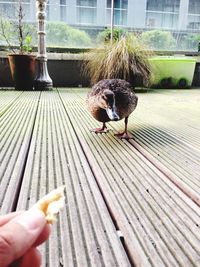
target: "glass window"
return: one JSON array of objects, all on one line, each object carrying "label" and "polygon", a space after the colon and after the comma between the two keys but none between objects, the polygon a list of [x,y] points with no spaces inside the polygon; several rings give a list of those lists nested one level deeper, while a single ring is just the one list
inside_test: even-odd
[{"label": "glass window", "polygon": [[61,20],[60,12],[59,12],[63,7],[62,5],[61,7],[59,3],[55,3],[52,1],[47,1],[46,12],[47,21],[48,20],[52,20],[57,21]]},{"label": "glass window", "polygon": [[16,17],[17,13],[16,6],[10,3],[0,3],[0,14],[2,14],[6,17],[14,19],[12,18]]},{"label": "glass window", "polygon": [[189,3],[189,13],[192,14],[199,14],[200,16],[200,0],[190,0]]},{"label": "glass window", "polygon": [[77,22],[80,24],[95,24],[96,22],[96,10],[95,10],[88,8],[78,8],[77,11],[77,18],[78,18]]},{"label": "glass window", "polygon": [[[127,10],[115,10],[114,13],[114,25],[119,26],[123,26],[127,25]],[[107,17],[106,24],[109,25],[111,24],[111,9],[107,9]]]},{"label": "glass window", "polygon": [[30,15],[31,17],[30,10],[30,4],[29,3],[25,3],[25,0],[23,6],[22,4],[23,8],[23,12],[25,16],[25,18],[24,16],[25,20],[28,20],[26,21],[30,20]]},{"label": "glass window", "polygon": [[147,0],[147,10],[153,11],[157,11],[174,12],[179,12],[180,0]]},{"label": "glass window", "polygon": [[188,23],[187,28],[193,30],[200,30],[200,15],[188,15]]},{"label": "glass window", "polygon": [[[16,0],[15,1],[14,3],[14,0],[12,4],[11,2],[13,1],[7,1],[9,3],[5,3],[6,1],[4,1],[0,2],[0,14],[2,14],[10,19],[17,19],[19,7],[19,2],[16,2]],[[24,1],[22,1],[22,5],[23,11],[24,19],[28,21],[30,20],[30,1],[28,0]]]},{"label": "glass window", "polygon": [[78,24],[95,24],[96,22],[96,15],[97,11],[96,10],[97,4],[97,0],[77,0],[77,20]]},{"label": "glass window", "polygon": [[176,28],[178,24],[178,20],[179,10],[180,0],[148,0],[147,2],[146,23],[146,27],[149,28],[159,28],[172,29],[176,29]]},{"label": "glass window", "polygon": [[176,29],[178,21],[178,14],[174,14],[160,13],[148,12],[146,18],[146,27],[149,28],[159,28],[172,29]]},{"label": "glass window", "polygon": [[93,7],[96,7],[97,5],[97,1],[95,0],[77,0],[77,6]]},{"label": "glass window", "polygon": [[66,5],[66,0],[60,0],[60,20],[62,21],[66,21],[66,12],[67,8]]},{"label": "glass window", "polygon": [[189,3],[188,19],[188,23],[187,28],[193,30],[200,30],[200,1],[198,0],[190,0]]},{"label": "glass window", "polygon": [[[114,6],[115,8],[126,9],[128,8],[128,0],[114,0]],[[111,8],[111,0],[107,0],[107,8]]]},{"label": "glass window", "polygon": [[[128,0],[114,0],[114,25],[119,26],[126,26],[127,24],[127,14],[128,4]],[[110,25],[111,21],[111,0],[107,0],[107,5],[106,20],[106,24],[109,25]]]}]

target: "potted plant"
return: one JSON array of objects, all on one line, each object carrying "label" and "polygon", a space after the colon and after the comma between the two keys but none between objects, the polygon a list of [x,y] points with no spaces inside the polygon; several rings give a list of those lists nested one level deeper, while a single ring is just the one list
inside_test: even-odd
[{"label": "potted plant", "polygon": [[92,85],[103,79],[111,79],[116,78],[123,79],[131,83],[134,88],[137,85],[138,77],[143,85],[148,85],[150,81],[151,75],[151,69],[149,61],[150,51],[145,48],[140,42],[138,38],[132,34],[128,33],[123,35],[118,39],[108,43],[108,42],[105,43],[103,48],[99,49],[99,48],[93,50],[87,54],[86,62],[83,67],[83,70],[86,75],[90,77],[91,83]]},{"label": "potted plant", "polygon": [[[33,90],[33,84],[35,73],[35,62],[36,56],[32,54],[32,47],[31,43],[32,41],[32,37],[29,32],[30,28],[23,22],[24,18],[23,8],[20,0],[17,13],[17,20],[11,21],[13,20],[8,20],[1,18],[0,25],[0,34],[3,38],[8,48],[12,52],[8,54],[8,58],[11,72],[11,75],[15,85],[15,89],[20,90]],[[17,45],[15,48],[13,45],[13,40],[16,44],[17,41]],[[13,33],[13,31],[16,35],[16,39]]]}]

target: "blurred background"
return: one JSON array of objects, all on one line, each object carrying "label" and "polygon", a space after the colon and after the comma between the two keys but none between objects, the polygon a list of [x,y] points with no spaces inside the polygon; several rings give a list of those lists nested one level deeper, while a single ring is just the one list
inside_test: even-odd
[{"label": "blurred background", "polygon": [[[120,31],[122,34],[127,31],[136,33],[143,43],[156,50],[197,51],[200,40],[200,0],[114,0],[114,26],[116,31]],[[46,27],[47,35],[47,46],[58,47],[96,47],[104,41],[106,32],[109,30],[111,22],[111,0],[49,0],[47,3],[47,23]],[[23,0],[23,5],[24,19],[30,28],[31,35],[33,36],[33,42],[37,43],[36,10],[36,0]],[[6,20],[15,20],[17,13],[17,9],[19,2],[15,0],[0,0],[0,15]],[[5,41],[0,37],[0,45],[4,45]],[[13,35],[12,41],[15,45],[15,38]],[[10,34],[15,34],[14,30]]]}]

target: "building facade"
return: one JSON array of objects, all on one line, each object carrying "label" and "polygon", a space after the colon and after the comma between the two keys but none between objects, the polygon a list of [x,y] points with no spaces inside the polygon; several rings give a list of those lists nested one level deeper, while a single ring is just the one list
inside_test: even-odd
[{"label": "building facade", "polygon": [[[114,0],[114,25],[131,29],[161,29],[177,31],[200,31],[200,0]],[[49,0],[47,7],[47,19],[53,21],[62,21],[74,26],[97,27],[106,27],[110,25],[111,15],[111,0]],[[12,18],[14,14],[17,4],[17,0],[0,0],[0,12],[7,15]],[[26,20],[31,21],[36,21],[36,15],[35,0],[24,0],[23,3],[25,12]]]}]

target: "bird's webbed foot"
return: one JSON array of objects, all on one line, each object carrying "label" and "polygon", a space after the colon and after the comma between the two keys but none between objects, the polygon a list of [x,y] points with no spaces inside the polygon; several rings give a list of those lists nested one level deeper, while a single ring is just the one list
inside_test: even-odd
[{"label": "bird's webbed foot", "polygon": [[114,134],[114,135],[120,139],[124,139],[129,140],[130,139],[134,139],[134,137],[127,132],[123,131],[125,132],[121,132]]},{"label": "bird's webbed foot", "polygon": [[96,133],[96,134],[98,133],[102,134],[100,133],[108,133],[109,131],[109,130],[106,126],[104,122],[103,125],[103,126],[99,128],[92,129],[89,131]]}]

